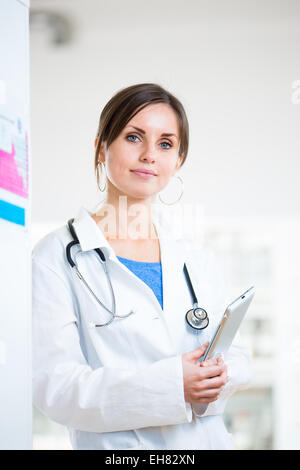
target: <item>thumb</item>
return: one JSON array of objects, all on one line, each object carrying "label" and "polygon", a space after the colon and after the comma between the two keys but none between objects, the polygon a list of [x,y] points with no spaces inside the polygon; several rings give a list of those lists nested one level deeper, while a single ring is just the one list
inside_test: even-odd
[{"label": "thumb", "polygon": [[188,359],[192,360],[196,360],[204,355],[205,352],[209,344],[208,340],[207,342],[202,345],[196,349],[188,353]]}]

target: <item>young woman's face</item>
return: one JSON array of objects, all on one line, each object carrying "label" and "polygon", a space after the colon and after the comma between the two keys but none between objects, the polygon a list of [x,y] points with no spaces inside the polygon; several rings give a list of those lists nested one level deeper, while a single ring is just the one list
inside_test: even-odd
[{"label": "young woman's face", "polygon": [[[174,111],[169,105],[162,103],[150,104],[140,111],[130,120],[117,138],[111,144],[108,149],[102,144],[99,154],[99,160],[105,163],[107,178],[108,190],[136,199],[151,199],[166,186],[179,167],[183,157],[179,157],[179,132],[177,116]],[[142,169],[155,173],[151,175],[142,173]]]}]

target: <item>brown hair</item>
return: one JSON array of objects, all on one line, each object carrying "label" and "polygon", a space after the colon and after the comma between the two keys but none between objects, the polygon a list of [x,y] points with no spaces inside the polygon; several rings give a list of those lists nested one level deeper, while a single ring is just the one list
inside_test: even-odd
[{"label": "brown hair", "polygon": [[119,91],[107,102],[101,113],[96,138],[98,138],[97,146],[95,150],[95,158],[94,165],[98,187],[100,180],[98,160],[98,156],[100,148],[102,142],[106,142],[107,148],[116,139],[129,121],[141,110],[147,106],[154,103],[165,103],[171,106],[177,115],[179,124],[179,136],[180,140],[179,153],[183,158],[180,166],[182,166],[186,159],[188,151],[189,139],[189,126],[186,114],[182,104],[176,97],[159,85],[152,83],[144,83],[130,86]]}]

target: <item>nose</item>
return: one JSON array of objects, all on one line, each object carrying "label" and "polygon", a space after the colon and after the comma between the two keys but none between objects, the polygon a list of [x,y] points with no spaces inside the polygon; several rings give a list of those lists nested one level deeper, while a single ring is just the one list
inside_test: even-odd
[{"label": "nose", "polygon": [[145,145],[145,147],[140,156],[141,161],[154,163],[156,160],[155,153],[155,149],[153,145],[150,144],[152,143],[149,143]]}]

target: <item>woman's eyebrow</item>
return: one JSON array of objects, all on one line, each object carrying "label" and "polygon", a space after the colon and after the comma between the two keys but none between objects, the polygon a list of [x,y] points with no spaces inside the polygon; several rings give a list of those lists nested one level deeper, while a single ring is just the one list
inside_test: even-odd
[{"label": "woman's eyebrow", "polygon": [[[161,136],[167,136],[165,137],[174,136],[177,140],[177,138],[176,134],[170,133],[162,133]],[[130,127],[132,127],[137,130],[143,134],[147,133],[142,129],[135,126],[130,125]]]}]

